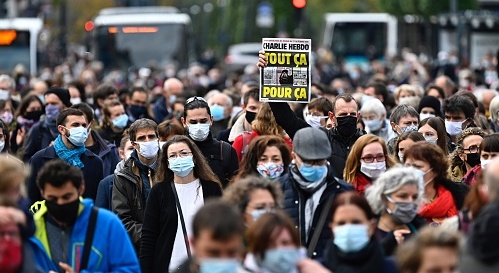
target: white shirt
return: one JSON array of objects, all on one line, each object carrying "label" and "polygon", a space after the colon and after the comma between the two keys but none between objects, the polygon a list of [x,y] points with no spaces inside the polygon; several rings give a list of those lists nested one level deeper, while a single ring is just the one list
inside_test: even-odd
[{"label": "white shirt", "polygon": [[[188,237],[192,236],[192,221],[196,213],[204,204],[204,200],[202,188],[199,179],[198,179],[186,184],[174,184],[176,189],[183,215],[186,227]],[[177,232],[174,243],[169,269],[170,272],[176,271],[177,269],[188,257],[186,248],[179,214],[177,212],[178,218]]]}]

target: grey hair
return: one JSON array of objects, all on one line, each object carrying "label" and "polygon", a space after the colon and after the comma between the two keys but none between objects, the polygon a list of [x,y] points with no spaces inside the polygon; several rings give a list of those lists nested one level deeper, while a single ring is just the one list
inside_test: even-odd
[{"label": "grey hair", "polygon": [[417,174],[417,169],[410,167],[399,166],[393,167],[384,173],[369,187],[365,190],[365,196],[373,212],[379,216],[386,208],[383,196],[392,194],[401,188],[406,185],[416,185],[418,190],[418,195],[417,204],[421,202],[424,191],[423,180],[424,179]]},{"label": "grey hair", "polygon": [[225,93],[221,92],[217,90],[211,90],[205,97],[205,98],[210,106],[213,104],[212,101],[214,97],[219,96],[223,96],[226,102],[226,107],[230,108],[233,107],[233,101],[231,97]]},{"label": "grey hair", "polygon": [[375,98],[367,101],[363,104],[360,110],[361,114],[364,115],[367,113],[376,113],[380,118],[383,114],[384,115],[386,119],[386,110],[382,102],[378,99],[376,99]]},{"label": "grey hair", "polygon": [[492,122],[496,122],[499,117],[497,114],[497,113],[499,110],[499,96],[495,96],[491,101],[489,106],[489,110]]},{"label": "grey hair", "polygon": [[16,85],[14,80],[9,75],[3,74],[1,75],[0,76],[0,82],[9,82],[10,86],[9,89],[15,89],[15,87]]},{"label": "grey hair", "polygon": [[419,121],[419,113],[416,111],[414,107],[403,104],[399,105],[393,109],[392,113],[390,116],[390,122],[395,122],[393,123],[398,124],[401,118],[407,116],[417,117]]}]

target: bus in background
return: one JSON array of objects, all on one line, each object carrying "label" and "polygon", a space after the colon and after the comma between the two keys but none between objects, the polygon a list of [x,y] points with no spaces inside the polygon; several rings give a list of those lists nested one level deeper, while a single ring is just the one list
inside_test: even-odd
[{"label": "bus in background", "polygon": [[384,61],[385,56],[395,56],[397,53],[397,19],[389,14],[377,13],[327,13],[325,19],[322,46],[331,50],[337,59],[342,59],[347,70],[351,70],[355,66],[359,66],[366,70],[370,60],[377,60]]},{"label": "bus in background", "polygon": [[11,19],[0,19],[0,73],[5,73],[10,74],[16,65],[21,64],[29,71],[31,75],[36,75],[38,68],[38,45],[40,32],[42,31],[43,25],[43,20],[38,18],[13,18]]},{"label": "bus in background", "polygon": [[103,9],[94,19],[91,28],[86,27],[87,31],[91,31],[90,50],[93,54],[95,59],[102,62],[106,71],[114,69],[125,70],[131,67],[137,68],[154,66],[163,67],[169,64],[173,64],[178,68],[186,68],[195,58],[191,19],[188,14],[180,13],[178,9],[173,7],[120,7]]}]

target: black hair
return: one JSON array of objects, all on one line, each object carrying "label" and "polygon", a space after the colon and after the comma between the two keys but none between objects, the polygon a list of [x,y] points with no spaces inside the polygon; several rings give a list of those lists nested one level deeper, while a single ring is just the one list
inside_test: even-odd
[{"label": "black hair", "polygon": [[220,200],[213,200],[208,202],[195,214],[192,225],[193,233],[194,238],[198,238],[203,230],[211,231],[212,239],[225,241],[236,235],[243,236],[244,228],[242,217],[236,206]]},{"label": "black hair", "polygon": [[480,145],[480,150],[486,152],[499,152],[499,133],[492,133],[494,134],[486,135],[484,136],[482,141]]},{"label": "black hair", "polygon": [[467,120],[468,119],[473,119],[475,114],[475,108],[472,101],[467,97],[458,95],[454,95],[444,101],[444,105],[443,108],[444,114],[447,113],[456,113],[463,112]]},{"label": "black hair", "polygon": [[211,115],[211,113],[210,108],[207,102],[202,100],[196,99],[194,99],[194,100],[186,104],[185,104],[184,108],[183,117],[186,118],[188,109],[189,110],[192,110],[200,108],[205,108],[207,111],[208,115],[212,116]]},{"label": "black hair", "polygon": [[83,101],[86,101],[85,85],[80,81],[79,80],[75,80],[71,82],[67,85],[69,87],[73,87],[77,89],[80,95],[80,99]]},{"label": "black hair", "polygon": [[4,136],[4,140],[5,142],[3,150],[2,149],[1,153],[8,153],[10,150],[10,133],[9,128],[7,125],[4,121],[0,119],[0,129],[2,129],[2,132]]},{"label": "black hair", "polygon": [[145,93],[147,96],[149,93],[149,92],[145,87],[141,86],[133,86],[132,88],[131,86],[129,93],[130,97],[132,97],[134,93],[138,92]]},{"label": "black hair", "polygon": [[248,103],[250,98],[254,99],[255,101],[259,101],[259,88],[257,87],[253,87],[255,88],[252,88],[243,95],[243,103],[246,107]]},{"label": "black hair", "polygon": [[40,190],[44,190],[45,185],[49,184],[54,187],[59,188],[69,182],[78,189],[79,189],[84,182],[83,177],[82,171],[78,168],[70,165],[63,161],[59,159],[55,159],[48,162],[42,167],[37,176],[36,183]]},{"label": "black hair", "polygon": [[82,103],[76,104],[71,106],[70,108],[77,109],[84,113],[88,123],[92,122],[94,119],[94,112],[93,110],[87,103],[83,102]]},{"label": "black hair", "polygon": [[25,97],[24,97],[21,102],[16,113],[16,116],[20,116],[24,117],[25,116],[27,112],[26,111],[30,104],[34,101],[36,101],[40,103],[42,110],[41,108],[42,112],[44,110],[43,103],[36,95],[29,95]]},{"label": "black hair", "polygon": [[375,95],[381,95],[384,101],[387,99],[388,95],[388,91],[386,85],[382,83],[378,82],[370,82],[366,87],[366,89],[371,87],[374,88],[375,92]]},{"label": "black hair", "polygon": [[158,131],[156,122],[150,119],[144,118],[137,120],[131,124],[130,129],[129,127],[128,132],[130,139],[130,141],[135,141],[136,139],[136,135],[138,130],[145,129],[150,129],[155,131],[156,137],[158,137]]},{"label": "black hair", "polygon": [[81,110],[73,108],[68,108],[66,109],[65,109],[58,115],[56,123],[57,126],[61,125],[64,126],[67,121],[67,117],[70,116],[84,116],[85,118],[85,115]]},{"label": "black hair", "polygon": [[440,87],[433,84],[432,84],[428,86],[427,86],[426,90],[424,94],[424,96],[428,96],[429,91],[433,89],[437,90],[438,93],[441,98],[445,98],[445,94],[444,90]]}]

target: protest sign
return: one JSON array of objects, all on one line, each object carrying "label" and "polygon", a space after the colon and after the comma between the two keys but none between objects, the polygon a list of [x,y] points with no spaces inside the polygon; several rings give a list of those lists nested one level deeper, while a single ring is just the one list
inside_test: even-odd
[{"label": "protest sign", "polygon": [[267,67],[260,70],[260,101],[265,102],[300,102],[307,103],[310,101],[311,87],[311,67],[310,63],[311,43],[311,39],[262,38],[262,47],[265,51],[267,59]]}]

